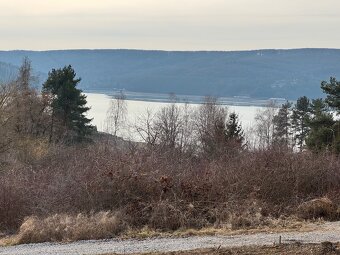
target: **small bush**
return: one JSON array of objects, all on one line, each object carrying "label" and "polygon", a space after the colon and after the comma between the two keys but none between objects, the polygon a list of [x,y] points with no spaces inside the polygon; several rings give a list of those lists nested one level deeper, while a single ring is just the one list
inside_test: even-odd
[{"label": "small bush", "polygon": [[315,199],[305,202],[298,207],[298,216],[304,219],[310,219],[323,218],[327,220],[335,220],[337,217],[337,211],[338,209],[336,205],[329,199],[324,197],[325,198],[321,198]]},{"label": "small bush", "polygon": [[233,230],[239,229],[243,229],[248,228],[252,226],[252,222],[251,219],[247,218],[247,217],[242,215],[238,216],[234,215],[231,219],[231,226]]},{"label": "small bush", "polygon": [[72,216],[64,214],[57,214],[43,219],[33,216],[26,218],[19,230],[19,232],[16,243],[20,244],[27,243],[32,243],[64,241],[72,241],[90,239],[101,239],[110,238],[116,235],[124,229],[124,224],[118,215],[110,212],[99,212],[99,213],[87,215],[83,214],[79,214],[75,216]]},{"label": "small bush", "polygon": [[160,202],[154,205],[152,209],[151,216],[149,223],[151,227],[155,229],[166,230],[176,230],[184,226],[186,222],[185,211],[180,209],[173,205],[168,203],[169,202],[163,201],[165,202]]}]

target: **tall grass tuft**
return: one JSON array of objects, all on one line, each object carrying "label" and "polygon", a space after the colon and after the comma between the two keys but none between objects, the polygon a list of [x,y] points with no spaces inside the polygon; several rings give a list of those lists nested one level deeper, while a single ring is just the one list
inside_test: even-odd
[{"label": "tall grass tuft", "polygon": [[124,224],[117,213],[107,212],[99,212],[87,215],[81,213],[77,215],[57,214],[45,218],[41,218],[34,216],[27,217],[24,221],[19,230],[16,242],[17,244],[32,243],[70,241],[82,240],[99,239],[111,238],[124,230]]}]

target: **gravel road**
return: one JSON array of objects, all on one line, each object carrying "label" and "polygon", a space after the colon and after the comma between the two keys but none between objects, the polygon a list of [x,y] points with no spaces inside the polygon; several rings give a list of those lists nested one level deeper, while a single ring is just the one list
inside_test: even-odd
[{"label": "gravel road", "polygon": [[96,241],[84,241],[67,244],[61,244],[49,243],[22,245],[0,248],[0,255],[81,255],[93,255],[109,253],[126,254],[145,252],[157,252],[155,251],[165,252],[185,250],[190,250],[202,248],[211,248],[220,246],[223,248],[244,246],[251,245],[271,245],[278,242],[281,235],[283,243],[295,242],[308,243],[320,243],[325,241],[336,242],[340,242],[340,222],[328,223],[320,226],[318,230],[304,233],[295,232],[279,233],[262,233],[246,235],[224,236],[202,236],[182,238],[155,238],[144,240],[122,240],[116,239]]}]

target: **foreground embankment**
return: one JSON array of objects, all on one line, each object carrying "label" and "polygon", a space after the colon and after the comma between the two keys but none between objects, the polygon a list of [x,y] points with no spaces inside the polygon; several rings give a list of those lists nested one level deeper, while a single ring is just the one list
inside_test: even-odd
[{"label": "foreground embankment", "polygon": [[[80,254],[87,255],[112,254],[123,254],[144,253],[157,252],[161,253],[168,252],[178,252],[177,255],[198,254],[336,254],[337,247],[328,242],[336,243],[340,241],[340,224],[338,222],[315,226],[319,229],[309,232],[262,233],[244,235],[226,236],[200,236],[181,238],[157,238],[141,240],[121,240],[117,239],[96,241],[84,241],[66,244],[53,244],[49,243],[13,246],[12,247],[0,248],[0,255],[29,255],[33,254],[56,255],[69,255]],[[213,250],[202,250],[195,252],[185,252],[185,251],[210,248]],[[302,244],[309,244],[311,243],[318,244],[323,243],[323,245],[316,245],[302,246]],[[250,248],[253,246],[269,246],[261,248]],[[239,247],[236,249],[223,250],[232,247]],[[286,244],[296,244],[292,246]]]}]

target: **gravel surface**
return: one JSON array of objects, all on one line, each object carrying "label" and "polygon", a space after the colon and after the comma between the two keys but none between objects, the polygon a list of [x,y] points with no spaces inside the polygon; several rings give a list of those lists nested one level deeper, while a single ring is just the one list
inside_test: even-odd
[{"label": "gravel surface", "polygon": [[256,246],[271,245],[278,243],[280,235],[282,238],[282,243],[298,242],[305,243],[320,243],[325,241],[336,242],[340,242],[340,222],[336,223],[328,223],[322,226],[317,231],[302,233],[297,232],[281,233],[262,233],[246,235],[224,236],[201,236],[182,238],[155,238],[144,240],[122,240],[116,239],[96,241],[84,241],[67,244],[61,244],[49,243],[22,245],[0,248],[0,255],[89,255],[112,253],[125,254],[151,252],[165,252],[190,250],[202,248],[211,248],[220,246],[224,248],[246,246]]}]

